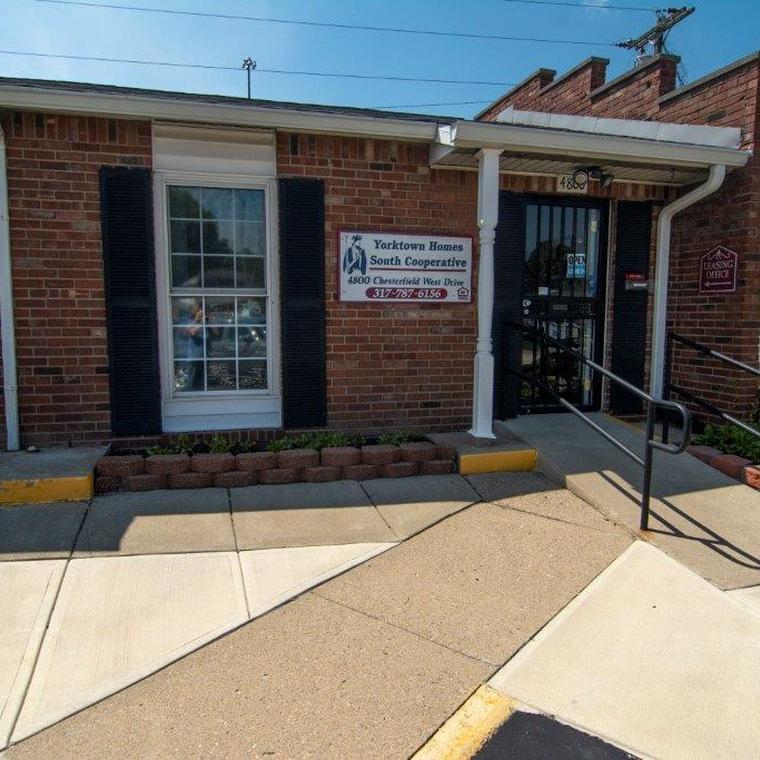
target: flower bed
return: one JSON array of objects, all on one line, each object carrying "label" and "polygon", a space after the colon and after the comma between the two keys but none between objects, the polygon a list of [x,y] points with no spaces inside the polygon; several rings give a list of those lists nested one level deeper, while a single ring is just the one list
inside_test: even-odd
[{"label": "flower bed", "polygon": [[760,464],[756,464],[760,459],[760,441],[750,433],[732,425],[708,424],[703,432],[695,438],[696,444],[688,447],[689,453],[732,478],[740,481],[753,488],[760,490]]},{"label": "flower bed", "polygon": [[162,489],[217,487],[233,488],[262,484],[282,484],[300,482],[328,482],[340,480],[362,480],[386,477],[406,477],[421,474],[447,474],[455,471],[456,452],[453,447],[437,445],[424,439],[397,443],[373,443],[361,445],[326,446],[319,448],[280,446],[273,442],[268,451],[189,453],[147,453],[114,454],[101,458],[96,467],[95,490],[99,493],[118,491],[142,491]]},{"label": "flower bed", "polygon": [[725,453],[713,447],[704,445],[693,445],[688,447],[688,452],[697,458],[733,478],[740,481],[753,488],[760,490],[760,465],[754,463],[749,459],[735,454]]}]

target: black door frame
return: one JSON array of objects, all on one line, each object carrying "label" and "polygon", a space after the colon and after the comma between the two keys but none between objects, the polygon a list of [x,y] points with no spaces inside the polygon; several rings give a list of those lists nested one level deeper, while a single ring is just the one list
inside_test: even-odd
[{"label": "black door frame", "polygon": [[[528,203],[568,207],[591,208],[600,211],[599,252],[597,266],[597,298],[601,308],[597,317],[599,327],[594,338],[594,360],[603,363],[607,318],[607,286],[609,247],[609,200],[582,196],[552,195],[501,191],[500,196],[500,211],[496,242],[494,323],[493,328],[495,361],[497,369],[494,387],[496,396],[494,409],[500,418],[513,417],[521,413],[519,394],[520,385],[517,376],[521,368],[521,342],[516,339],[515,330],[509,330],[505,323],[510,320],[522,322],[524,318],[522,303],[523,298],[526,231],[526,207]],[[602,378],[596,372],[593,377],[592,404],[581,408],[588,411],[598,411],[602,404]],[[532,413],[552,413],[560,409],[546,408]],[[512,277],[518,280],[518,286],[509,281]]]}]

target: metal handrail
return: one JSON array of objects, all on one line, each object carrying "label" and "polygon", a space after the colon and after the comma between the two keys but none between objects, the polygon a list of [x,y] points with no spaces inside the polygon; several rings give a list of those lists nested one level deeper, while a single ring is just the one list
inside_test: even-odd
[{"label": "metal handrail", "polygon": [[[507,370],[519,378],[541,387],[563,407],[572,413],[624,454],[643,468],[640,528],[648,531],[653,461],[653,453],[655,449],[676,455],[686,450],[691,439],[692,415],[682,404],[666,399],[657,399],[614,373],[538,329],[508,319],[505,326],[518,330],[562,351],[601,374],[647,403],[646,429],[644,457],[641,457],[612,435],[569,401],[563,398],[546,384],[512,370]],[[682,420],[681,439],[677,445],[655,440],[655,426],[658,409],[678,412]]]},{"label": "metal handrail", "polygon": [[[664,395],[666,399],[670,399],[670,392],[674,392],[712,414],[740,428],[750,434],[760,438],[760,430],[755,428],[720,409],[717,405],[686,389],[672,382],[673,347],[676,342],[680,343],[705,356],[714,358],[723,363],[760,378],[760,369],[747,364],[673,331],[669,331],[667,336],[665,374],[664,381]],[[662,441],[667,443],[669,436],[669,420],[667,415],[663,418]]]}]

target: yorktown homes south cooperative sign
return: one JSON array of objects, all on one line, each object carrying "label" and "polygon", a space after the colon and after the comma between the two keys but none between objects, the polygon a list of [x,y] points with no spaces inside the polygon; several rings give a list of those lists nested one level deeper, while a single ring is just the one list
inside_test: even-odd
[{"label": "yorktown homes south cooperative sign", "polygon": [[459,237],[381,233],[359,230],[340,230],[339,235],[339,297],[342,302],[471,302],[472,241],[470,237]]}]

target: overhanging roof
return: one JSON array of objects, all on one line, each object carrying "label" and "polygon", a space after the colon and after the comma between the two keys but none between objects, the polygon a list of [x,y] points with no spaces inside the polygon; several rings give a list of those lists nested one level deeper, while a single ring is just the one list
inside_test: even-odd
[{"label": "overhanging roof", "polygon": [[566,174],[581,166],[596,166],[620,180],[684,185],[701,180],[710,165],[725,164],[729,169],[745,165],[751,153],[739,149],[741,135],[738,129],[697,126],[508,110],[501,114],[499,123],[479,122],[440,116],[390,112],[380,110],[283,102],[80,83],[28,79],[0,78],[0,107],[77,114],[215,124],[414,141],[431,144],[431,166],[465,169],[477,167],[477,152],[482,148],[502,149],[501,170],[535,174]]},{"label": "overhanging roof", "polygon": [[581,166],[595,166],[619,180],[684,185],[699,181],[712,164],[725,164],[729,169],[745,166],[751,153],[740,149],[741,133],[739,129],[682,125],[630,120],[607,119],[510,110],[505,112],[505,119],[497,123],[464,121],[439,125],[436,143],[431,149],[431,166],[471,169],[477,165],[477,152],[483,148],[502,149],[501,171],[537,174],[566,174]]}]

